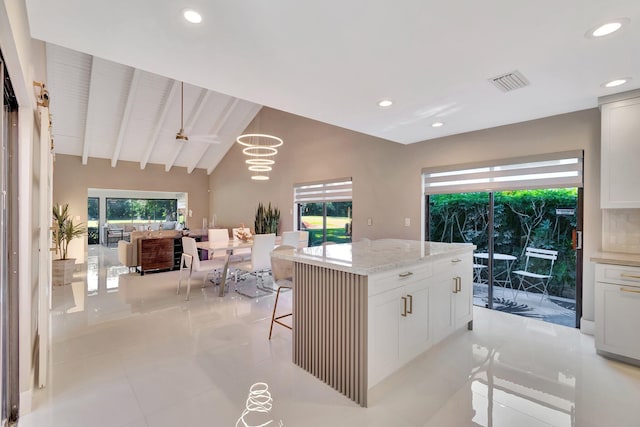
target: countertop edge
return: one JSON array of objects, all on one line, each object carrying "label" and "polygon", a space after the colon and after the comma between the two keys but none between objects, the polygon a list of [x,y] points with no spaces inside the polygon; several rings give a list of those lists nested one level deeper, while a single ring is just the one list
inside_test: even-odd
[{"label": "countertop edge", "polygon": [[470,244],[466,245],[456,244],[452,244],[451,248],[445,252],[427,255],[419,258],[409,258],[383,265],[364,268],[353,267],[334,260],[330,261],[322,260],[301,254],[284,251],[280,252],[276,251],[272,252],[272,256],[281,259],[336,270],[359,275],[368,276],[421,263],[445,258],[449,256],[462,254],[474,251],[474,245]]},{"label": "countertop edge", "polygon": [[590,257],[590,261],[596,263],[616,265],[640,267],[640,254],[621,253],[611,252],[596,252]]}]

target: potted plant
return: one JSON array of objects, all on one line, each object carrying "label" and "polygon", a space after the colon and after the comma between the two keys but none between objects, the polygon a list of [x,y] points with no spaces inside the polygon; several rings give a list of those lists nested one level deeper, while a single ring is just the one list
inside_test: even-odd
[{"label": "potted plant", "polygon": [[84,224],[74,224],[73,220],[69,212],[69,207],[66,203],[65,205],[55,205],[53,208],[53,242],[58,259],[53,260],[52,270],[52,281],[53,285],[64,285],[72,282],[75,263],[75,258],[68,258],[68,250],[71,240],[83,236],[85,232]]},{"label": "potted plant", "polygon": [[270,202],[266,208],[262,203],[259,203],[256,213],[255,218],[255,234],[268,234],[272,233],[276,235],[279,222],[280,212],[278,208],[274,207],[272,208]]}]

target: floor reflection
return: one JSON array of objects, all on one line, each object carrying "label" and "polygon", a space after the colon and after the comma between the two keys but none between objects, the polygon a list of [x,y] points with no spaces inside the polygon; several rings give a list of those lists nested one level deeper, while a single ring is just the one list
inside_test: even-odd
[{"label": "floor reflection", "polygon": [[[178,271],[139,275],[118,264],[116,248],[91,247],[85,276],[78,275],[72,285],[53,288],[51,385],[35,394],[34,412],[21,419],[22,427],[106,427],[117,426],[138,427],[234,425],[245,408],[248,388],[257,381],[268,383],[274,398],[273,420],[286,420],[286,425],[442,427],[447,426],[522,426],[637,427],[640,414],[640,368],[604,359],[595,353],[593,337],[580,334],[576,329],[474,307],[474,331],[460,330],[372,389],[368,408],[362,408],[291,363],[292,333],[284,328],[274,328],[274,338],[267,340],[275,295],[251,300],[230,291],[221,299],[216,288],[197,279],[192,285],[191,301],[184,301],[184,294],[176,295]],[[278,306],[291,304],[291,291],[281,295]]]}]

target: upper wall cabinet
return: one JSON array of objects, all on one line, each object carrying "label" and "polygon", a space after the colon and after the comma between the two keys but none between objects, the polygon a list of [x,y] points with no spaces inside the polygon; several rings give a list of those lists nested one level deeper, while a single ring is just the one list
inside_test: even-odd
[{"label": "upper wall cabinet", "polygon": [[[602,127],[601,144],[601,208],[640,208],[640,91],[633,91],[626,94],[614,95],[600,100],[601,106]],[[628,96],[632,93],[634,97]]]}]

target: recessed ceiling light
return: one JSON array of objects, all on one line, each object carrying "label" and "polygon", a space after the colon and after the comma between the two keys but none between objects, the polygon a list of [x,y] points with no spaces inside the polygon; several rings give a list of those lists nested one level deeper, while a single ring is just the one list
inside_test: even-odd
[{"label": "recessed ceiling light", "polygon": [[603,87],[610,88],[619,86],[624,84],[627,83],[630,78],[623,78],[619,79],[616,79],[608,82],[602,85]]},{"label": "recessed ceiling light", "polygon": [[386,108],[390,107],[393,103],[394,102],[388,99],[384,99],[378,102],[378,106],[382,108]]},{"label": "recessed ceiling light", "polygon": [[435,128],[440,127],[441,127],[445,124],[442,122],[433,122],[431,126]]},{"label": "recessed ceiling light", "polygon": [[189,9],[188,9],[183,12],[183,14],[184,18],[189,22],[194,24],[198,24],[202,22],[202,16],[197,12],[193,10]]},{"label": "recessed ceiling light", "polygon": [[619,30],[626,24],[630,21],[626,18],[620,18],[599,25],[587,31],[588,32],[584,35],[588,38],[597,38],[609,35]]}]

